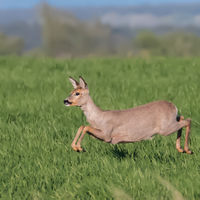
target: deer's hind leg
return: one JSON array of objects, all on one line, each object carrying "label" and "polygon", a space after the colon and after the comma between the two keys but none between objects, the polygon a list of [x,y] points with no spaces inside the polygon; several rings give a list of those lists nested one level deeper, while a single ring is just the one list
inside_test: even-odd
[{"label": "deer's hind leg", "polygon": [[[183,128],[179,129],[177,133],[176,148],[179,152],[183,153],[184,152],[182,148],[181,147],[181,141],[182,129]],[[183,116],[178,116],[177,119],[177,121],[181,121],[185,119],[184,118]]]},{"label": "deer's hind leg", "polygon": [[[184,120],[184,117],[182,116],[178,117],[177,116],[177,120],[173,120],[170,124],[171,124],[169,127],[169,124],[163,129],[162,130],[159,134],[166,136],[171,134],[177,131],[178,129],[176,145],[176,149],[180,152],[185,152],[189,154],[192,154],[192,151],[189,150],[189,139],[191,123],[191,119],[187,118],[189,119]],[[184,149],[183,151],[180,146],[181,140],[182,128],[185,127],[186,127],[186,133]]]},{"label": "deer's hind leg", "polygon": [[187,154],[192,154],[194,153],[190,150],[189,149],[189,137],[191,129],[191,119],[188,119],[190,123],[188,123],[190,124],[186,126],[186,134],[185,139],[184,152],[189,153]]},{"label": "deer's hind leg", "polygon": [[[189,154],[193,154],[194,153],[190,150],[189,149],[189,138],[191,127],[191,119],[183,120],[185,119],[183,118],[185,117],[181,116],[177,118],[177,121],[182,122],[184,120],[184,122],[188,123],[187,124],[178,130],[177,135],[176,148],[179,152],[183,153],[185,152]],[[185,141],[184,150],[182,149],[180,145],[181,141],[182,128],[185,127],[186,127],[186,132]]]}]

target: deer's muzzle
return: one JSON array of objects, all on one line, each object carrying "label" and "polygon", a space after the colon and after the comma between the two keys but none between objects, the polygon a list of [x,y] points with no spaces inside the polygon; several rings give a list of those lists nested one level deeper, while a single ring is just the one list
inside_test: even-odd
[{"label": "deer's muzzle", "polygon": [[68,101],[69,100],[64,100],[64,104],[67,106],[69,106],[73,103]]}]

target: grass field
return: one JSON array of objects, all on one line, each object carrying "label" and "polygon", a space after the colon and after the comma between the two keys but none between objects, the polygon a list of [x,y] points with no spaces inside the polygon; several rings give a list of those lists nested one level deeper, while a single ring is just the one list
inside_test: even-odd
[{"label": "grass field", "polygon": [[[100,58],[63,60],[8,57],[0,57],[0,171],[0,198],[5,199],[141,199],[200,199],[200,115],[200,59],[158,58],[146,60],[140,59]],[[166,137],[156,135],[153,140],[148,140],[134,143],[111,145],[94,139],[87,135],[83,139],[82,145],[86,151],[78,153],[72,150],[70,145],[79,127],[88,124],[82,110],[76,107],[64,107],[63,100],[71,93],[72,85],[67,77],[71,76],[77,80],[80,74],[88,84],[91,96],[96,105],[104,109],[125,109],[144,104],[157,100],[165,100],[172,101],[177,107],[181,115],[192,120],[190,147],[194,155],[182,154],[175,149],[176,133]],[[183,129],[182,147],[185,139],[185,129]]]}]

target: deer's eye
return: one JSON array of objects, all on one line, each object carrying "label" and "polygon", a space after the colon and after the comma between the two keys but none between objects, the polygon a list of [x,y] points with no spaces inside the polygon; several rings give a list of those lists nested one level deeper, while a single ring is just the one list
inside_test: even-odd
[{"label": "deer's eye", "polygon": [[78,96],[80,93],[78,92],[74,95]]}]

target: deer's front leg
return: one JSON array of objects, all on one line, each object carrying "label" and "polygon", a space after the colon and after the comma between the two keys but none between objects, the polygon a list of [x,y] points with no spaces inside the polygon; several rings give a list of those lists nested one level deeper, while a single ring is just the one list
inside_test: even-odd
[{"label": "deer's front leg", "polygon": [[78,130],[78,131],[71,145],[71,146],[76,152],[78,150],[76,146],[76,142],[78,139],[78,138],[85,126],[81,126]]},{"label": "deer's front leg", "polygon": [[87,126],[83,128],[83,132],[77,143],[76,148],[78,151],[82,151],[81,144],[81,142],[86,132],[91,135],[91,136],[106,142],[110,142],[111,139],[109,135],[104,133],[99,129],[94,128],[89,126]]}]

